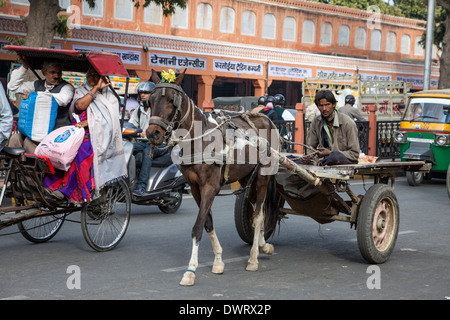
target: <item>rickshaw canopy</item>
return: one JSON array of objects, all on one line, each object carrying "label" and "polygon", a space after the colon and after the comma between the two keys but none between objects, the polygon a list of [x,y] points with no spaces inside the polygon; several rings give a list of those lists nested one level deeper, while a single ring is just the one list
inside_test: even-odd
[{"label": "rickshaw canopy", "polygon": [[73,71],[86,73],[91,66],[102,76],[115,76],[129,78],[129,75],[120,57],[116,54],[105,52],[79,51],[75,50],[54,49],[35,47],[30,47],[7,45],[3,49],[14,51],[19,55],[25,56],[30,67],[35,70],[39,70],[42,69],[43,63],[50,60],[60,62],[63,68],[63,71]]}]

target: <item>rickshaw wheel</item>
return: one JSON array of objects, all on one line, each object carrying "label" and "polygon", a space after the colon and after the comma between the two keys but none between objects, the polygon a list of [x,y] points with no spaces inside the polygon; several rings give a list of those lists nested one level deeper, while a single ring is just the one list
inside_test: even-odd
[{"label": "rickshaw wheel", "polygon": [[[235,202],[234,216],[235,220],[235,224],[238,234],[243,241],[251,245],[253,244],[254,235],[253,218],[253,208],[248,199],[250,188],[246,188],[244,192],[237,194]],[[273,231],[271,232],[265,232],[265,241],[272,235]]]},{"label": "rickshaw wheel", "polygon": [[[53,215],[45,216],[27,220],[20,222],[17,225],[19,230],[24,238],[31,242],[36,243],[42,243],[48,241],[54,237],[58,232],[61,228],[65,219],[66,214],[57,214]],[[29,201],[24,200],[24,203]]]},{"label": "rickshaw wheel", "polygon": [[424,173],[420,172],[413,172],[407,171],[409,172],[406,172],[407,181],[410,186],[419,186],[422,182],[424,178]]},{"label": "rickshaw wheel", "polygon": [[449,198],[450,198],[450,163],[447,171],[446,180],[446,182],[447,190]]},{"label": "rickshaw wheel", "polygon": [[95,250],[100,252],[109,251],[118,245],[124,236],[126,232],[129,223],[131,210],[131,195],[128,186],[125,181],[122,179],[112,184],[104,187],[100,190],[100,196],[98,200],[93,200],[91,203],[83,205],[81,213],[81,224],[84,237],[89,246]]},{"label": "rickshaw wheel", "polygon": [[367,262],[376,264],[383,263],[388,260],[394,248],[398,236],[399,220],[399,208],[396,196],[392,189],[388,185],[382,184],[374,184],[367,192],[362,199],[358,214],[357,223],[357,237],[359,249],[363,257]]}]

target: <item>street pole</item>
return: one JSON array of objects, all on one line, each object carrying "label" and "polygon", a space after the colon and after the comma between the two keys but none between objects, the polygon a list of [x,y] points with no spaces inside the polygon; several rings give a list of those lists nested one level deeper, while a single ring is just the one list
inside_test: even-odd
[{"label": "street pole", "polygon": [[429,90],[430,86],[431,71],[432,51],[434,39],[434,22],[435,4],[435,0],[428,0],[427,24],[426,27],[426,41],[425,52],[424,75],[424,81],[423,90]]}]

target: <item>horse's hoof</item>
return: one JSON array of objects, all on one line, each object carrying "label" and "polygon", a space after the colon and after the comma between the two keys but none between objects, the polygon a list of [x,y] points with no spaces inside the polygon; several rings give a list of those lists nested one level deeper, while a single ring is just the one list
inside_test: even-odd
[{"label": "horse's hoof", "polygon": [[249,262],[246,268],[247,271],[257,271],[258,269],[258,263],[251,263]]},{"label": "horse's hoof", "polygon": [[180,280],[180,285],[185,286],[190,286],[194,285],[195,279],[195,275],[194,273],[189,271],[190,272],[185,272],[181,281]]},{"label": "horse's hoof", "polygon": [[269,255],[273,254],[274,250],[274,246],[272,244],[266,243],[262,248],[262,252]]},{"label": "horse's hoof", "polygon": [[212,273],[217,274],[222,274],[224,271],[224,263],[222,262],[218,263],[214,263],[212,270]]}]

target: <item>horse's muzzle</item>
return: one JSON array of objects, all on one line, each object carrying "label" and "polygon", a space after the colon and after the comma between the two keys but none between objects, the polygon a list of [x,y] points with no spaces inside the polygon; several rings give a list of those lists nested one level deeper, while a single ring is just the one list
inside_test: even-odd
[{"label": "horse's muzzle", "polygon": [[153,125],[151,123],[147,129],[146,134],[148,140],[151,145],[159,145],[163,143],[164,135],[163,129],[156,125]]}]

